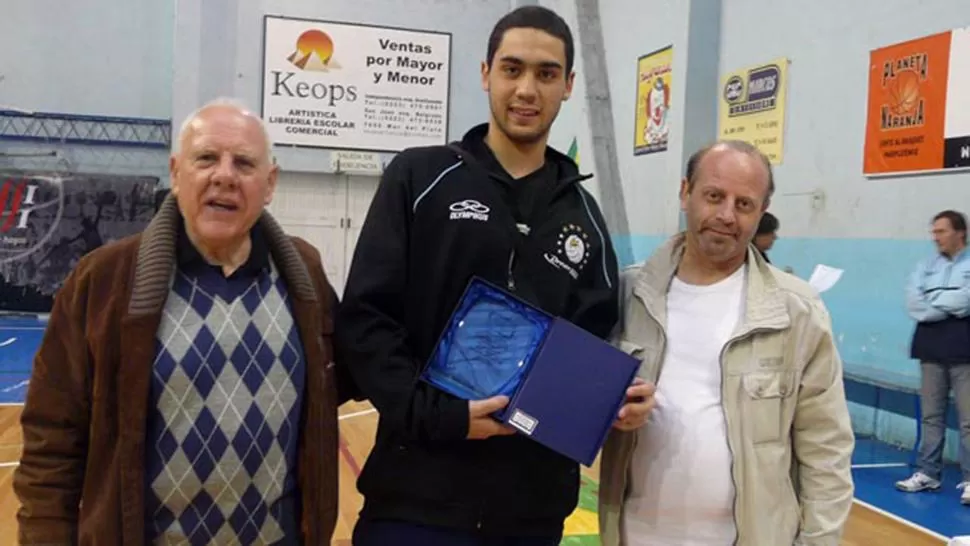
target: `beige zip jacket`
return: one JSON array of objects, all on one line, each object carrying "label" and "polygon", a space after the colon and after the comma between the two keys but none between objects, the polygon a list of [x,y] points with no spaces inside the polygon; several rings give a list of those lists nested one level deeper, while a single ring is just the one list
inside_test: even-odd
[{"label": "beige zip jacket", "polygon": [[[722,353],[722,394],[736,495],[734,512],[738,533],[736,546],[838,546],[852,504],[854,487],[849,466],[855,443],[844,392],[842,364],[833,339],[829,314],[816,292],[805,282],[768,264],[752,248],[748,253],[748,269],[744,317]],[[621,319],[613,343],[643,361],[638,376],[654,384],[662,372],[665,348],[666,294],[685,246],[683,233],[666,242],[644,265],[630,267],[621,275]],[[623,510],[638,433],[612,430],[602,451],[599,516],[603,546],[624,546]]]}]

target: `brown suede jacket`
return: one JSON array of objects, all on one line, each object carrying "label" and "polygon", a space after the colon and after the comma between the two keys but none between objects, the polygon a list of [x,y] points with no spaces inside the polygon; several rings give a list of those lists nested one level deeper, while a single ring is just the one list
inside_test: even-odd
[{"label": "brown suede jacket", "polygon": [[[20,545],[59,545],[136,546],[145,543],[145,481],[146,416],[155,339],[176,263],[176,242],[180,217],[173,197],[168,197],[145,232],[102,247],[82,259],[57,294],[45,335],[35,360],[22,417],[24,444],[21,462],[14,476],[14,489],[22,504],[18,514]],[[344,382],[344,372],[334,365],[332,339],[335,296],[323,270],[319,253],[304,240],[288,236],[267,212],[259,220],[274,260],[289,289],[306,356],[307,376],[298,461],[298,474],[302,500],[303,543],[309,546],[329,545],[338,512],[338,430],[337,407],[350,396]]]}]

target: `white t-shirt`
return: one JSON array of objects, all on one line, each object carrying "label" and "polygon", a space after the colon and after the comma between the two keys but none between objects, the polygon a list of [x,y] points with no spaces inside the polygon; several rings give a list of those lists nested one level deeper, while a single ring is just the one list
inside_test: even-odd
[{"label": "white t-shirt", "polygon": [[674,278],[667,297],[667,342],[656,394],[657,404],[645,426],[640,430],[631,470],[631,494],[625,506],[626,540],[632,546],[731,546],[736,536],[734,513],[735,490],[731,472],[732,458],[727,442],[726,422],[722,408],[720,353],[733,333],[743,312],[746,266],[725,279],[707,286],[689,285]]}]

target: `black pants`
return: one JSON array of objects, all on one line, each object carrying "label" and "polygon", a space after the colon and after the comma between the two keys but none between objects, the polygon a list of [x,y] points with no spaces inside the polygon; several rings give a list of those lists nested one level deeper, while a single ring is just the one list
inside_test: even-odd
[{"label": "black pants", "polygon": [[559,546],[562,537],[486,537],[470,532],[388,520],[370,521],[360,520],[354,529],[352,546]]}]

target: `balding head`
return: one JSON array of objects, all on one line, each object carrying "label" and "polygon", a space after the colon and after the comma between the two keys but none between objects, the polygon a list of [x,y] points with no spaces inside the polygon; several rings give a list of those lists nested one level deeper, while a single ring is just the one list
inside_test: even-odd
[{"label": "balding head", "polygon": [[686,179],[691,189],[698,176],[705,157],[712,151],[740,153],[756,159],[764,168],[766,174],[767,192],[767,200],[771,197],[775,190],[773,171],[769,158],[755,146],[745,141],[735,140],[721,140],[708,145],[696,151],[688,160],[686,168]]},{"label": "balding head", "polygon": [[686,217],[688,244],[698,255],[715,264],[739,264],[744,260],[747,247],[754,235],[761,217],[767,208],[774,189],[773,176],[769,159],[753,146],[742,141],[722,141],[703,148],[692,155],[687,165],[687,172],[681,184],[681,205]]},{"label": "balding head", "polygon": [[233,248],[243,248],[249,241],[249,232],[272,197],[276,184],[278,170],[271,160],[271,146],[263,122],[246,108],[235,102],[220,100],[205,105],[190,115],[183,124],[170,162],[172,187],[191,240],[208,259],[224,251],[231,253]]},{"label": "balding head", "polygon": [[269,135],[268,129],[263,119],[250,110],[242,101],[230,98],[217,98],[205,104],[192,112],[185,118],[180,126],[178,134],[174,140],[172,154],[178,154],[184,147],[184,139],[191,134],[193,128],[204,122],[207,114],[219,111],[236,113],[257,125],[265,142],[266,156],[272,160],[272,141]]}]

